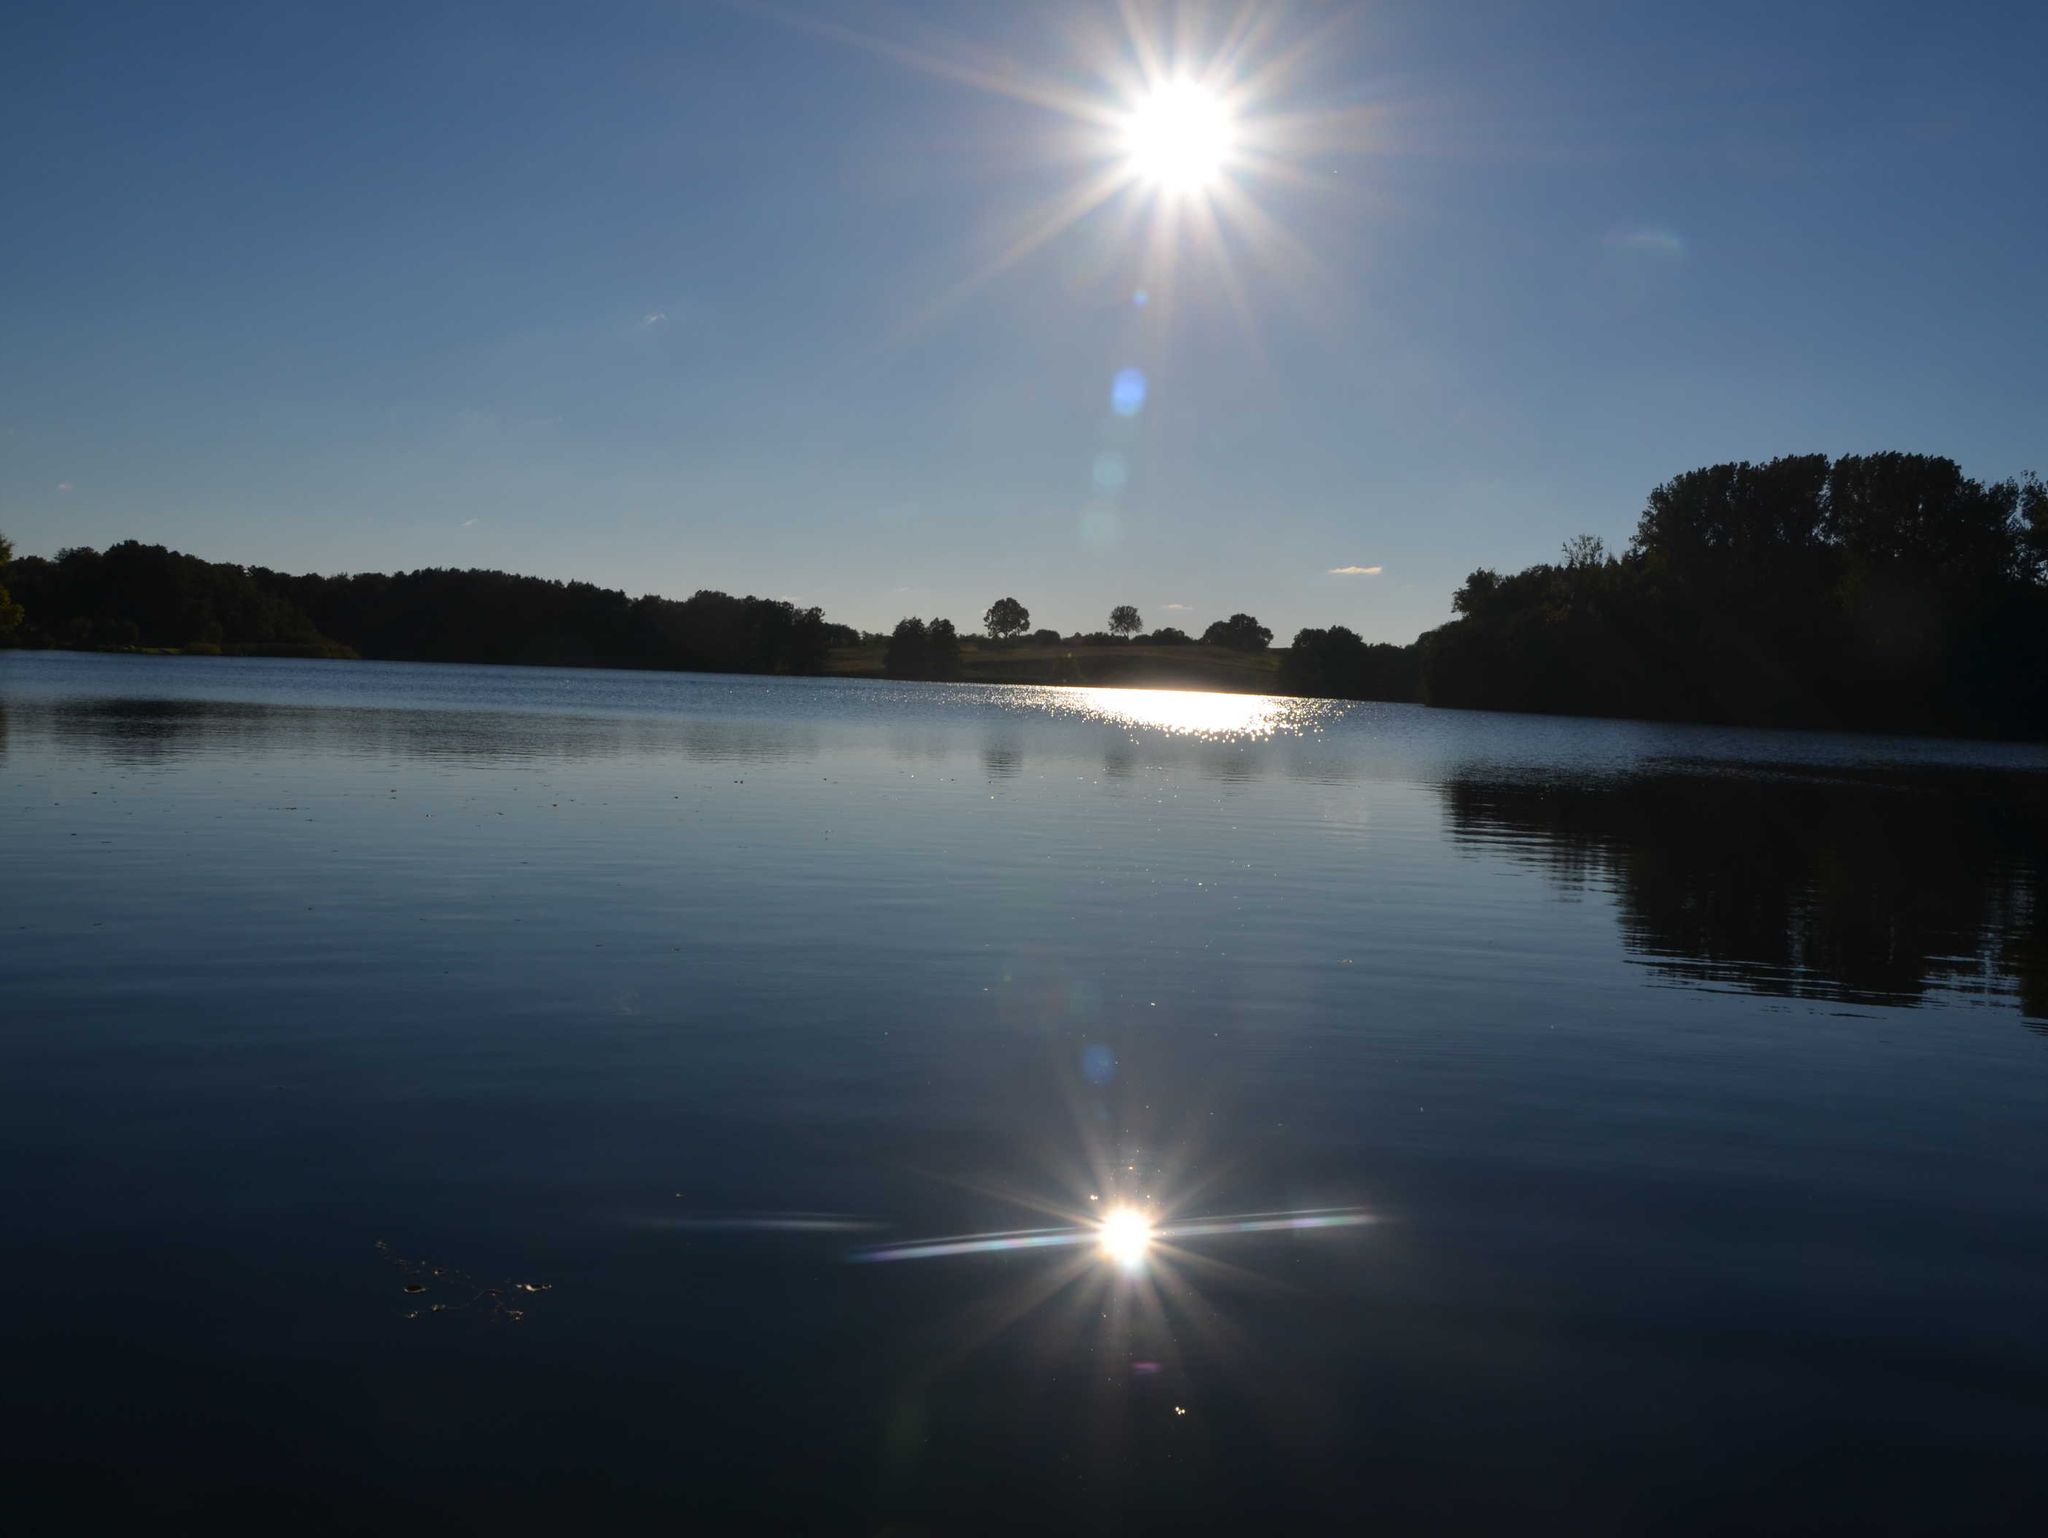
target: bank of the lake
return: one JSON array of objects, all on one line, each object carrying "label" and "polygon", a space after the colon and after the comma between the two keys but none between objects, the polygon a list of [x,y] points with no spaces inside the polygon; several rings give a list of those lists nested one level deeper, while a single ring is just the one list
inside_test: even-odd
[{"label": "bank of the lake", "polygon": [[[1282,677],[1285,649],[1246,651],[1201,644],[1155,645],[1142,642],[988,642],[970,638],[961,640],[958,682],[1206,690],[1237,693],[1288,693]],[[834,676],[877,679],[886,677],[884,640],[837,649],[827,655],[827,672]]]}]

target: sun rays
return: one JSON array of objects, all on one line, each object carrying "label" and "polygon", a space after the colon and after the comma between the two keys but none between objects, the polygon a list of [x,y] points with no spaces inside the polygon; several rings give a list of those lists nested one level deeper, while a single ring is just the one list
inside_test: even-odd
[{"label": "sun rays", "polygon": [[1256,279],[1267,277],[1297,306],[1335,287],[1274,205],[1275,193],[1330,195],[1326,159],[1372,152],[1377,114],[1353,100],[1317,101],[1309,77],[1332,56],[1338,33],[1356,22],[1348,7],[1309,12],[1271,0],[1152,9],[1126,0],[1111,12],[1082,8],[1055,22],[1059,60],[1038,67],[932,30],[911,35],[898,23],[889,33],[745,2],[739,8],[964,88],[1024,104],[1044,115],[1038,150],[1068,169],[1067,185],[1002,224],[960,277],[929,298],[908,329],[928,325],[1019,264],[1086,227],[1094,243],[1093,271],[1126,294],[1142,294],[1156,313],[1192,299],[1217,303],[1251,327]]},{"label": "sun rays", "polygon": [[[1232,1317],[1244,1300],[1285,1291],[1277,1266],[1299,1257],[1274,1248],[1271,1241],[1304,1239],[1332,1230],[1360,1230],[1379,1220],[1361,1208],[1330,1208],[1173,1219],[1151,1202],[1115,1202],[1098,1218],[1074,1213],[1072,1223],[1057,1227],[870,1247],[849,1257],[863,1263],[949,1260],[965,1266],[958,1305],[933,1318],[923,1373],[933,1378],[963,1368],[1004,1337],[1017,1341],[1039,1361],[1087,1360],[1110,1392],[1118,1381],[1165,1375],[1187,1388],[1241,1371],[1256,1377],[1258,1359],[1244,1332],[1253,1322]],[[975,1260],[996,1263],[980,1282],[973,1279]],[[1219,1244],[1235,1251],[1234,1259],[1207,1252]]]}]

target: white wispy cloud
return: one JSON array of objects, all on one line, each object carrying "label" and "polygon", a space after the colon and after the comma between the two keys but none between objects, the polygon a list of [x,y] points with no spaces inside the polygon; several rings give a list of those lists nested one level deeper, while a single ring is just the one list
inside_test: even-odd
[{"label": "white wispy cloud", "polygon": [[657,326],[666,322],[669,317],[665,311],[654,311],[645,315],[640,324],[643,329]]},{"label": "white wispy cloud", "polygon": [[1189,612],[1192,606],[1182,603],[1168,603],[1163,606],[1166,611],[1171,612]]},{"label": "white wispy cloud", "polygon": [[1382,573],[1383,567],[1379,565],[1366,566],[1362,565],[1348,565],[1329,569],[1329,575],[1353,576],[1376,575]]},{"label": "white wispy cloud", "polygon": [[69,493],[74,490],[74,484],[68,481],[57,483],[56,490],[61,493]]},{"label": "white wispy cloud", "polygon": [[471,517],[462,521],[460,526],[464,528],[470,528],[475,526],[479,523],[479,519],[475,517]]}]

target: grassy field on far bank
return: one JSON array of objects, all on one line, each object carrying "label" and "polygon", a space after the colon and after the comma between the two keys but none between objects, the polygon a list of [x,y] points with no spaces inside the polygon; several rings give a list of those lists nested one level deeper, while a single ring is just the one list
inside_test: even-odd
[{"label": "grassy field on far bank", "polygon": [[[1248,652],[1203,645],[992,643],[962,638],[959,679],[965,682],[1143,688],[1174,688],[1253,693],[1276,692],[1281,651]],[[827,659],[827,672],[840,677],[884,677],[884,642],[832,650]]]}]

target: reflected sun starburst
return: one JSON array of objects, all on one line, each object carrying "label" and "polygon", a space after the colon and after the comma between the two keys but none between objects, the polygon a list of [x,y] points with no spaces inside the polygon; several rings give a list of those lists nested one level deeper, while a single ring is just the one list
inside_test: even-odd
[{"label": "reflected sun starburst", "polygon": [[1107,1213],[1100,1226],[1099,1245],[1104,1255],[1124,1268],[1135,1268],[1143,1263],[1153,1238],[1154,1225],[1150,1217],[1139,1209],[1119,1206]]}]

